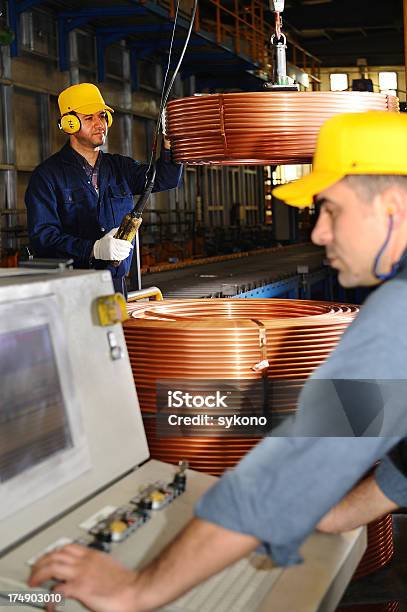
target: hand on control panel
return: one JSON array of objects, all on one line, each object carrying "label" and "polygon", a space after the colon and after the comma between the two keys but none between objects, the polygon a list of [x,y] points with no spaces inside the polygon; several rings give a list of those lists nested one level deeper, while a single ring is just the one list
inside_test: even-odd
[{"label": "hand on control panel", "polygon": [[[118,508],[108,508],[108,513],[90,527],[88,533],[93,537],[92,541],[81,540],[85,545],[70,543],[54,549],[39,558],[33,558],[33,565],[31,575],[28,581],[29,586],[36,587],[51,580],[58,581],[52,589],[55,593],[59,593],[65,597],[79,600],[84,606],[96,612],[146,612],[153,609],[140,595],[143,589],[144,580],[141,574],[127,569],[107,553],[112,546],[117,545],[151,518],[153,511],[159,511],[185,492],[186,486],[186,478],[187,462],[181,461],[171,482],[155,482],[142,488],[138,494],[127,504]],[[142,583],[138,587],[136,596],[136,580]],[[47,608],[49,612],[54,609],[52,605]]]},{"label": "hand on control panel", "polygon": [[[37,561],[33,568],[28,583],[31,587],[36,587],[49,580],[53,579],[61,582],[54,587],[54,592],[61,593],[65,598],[73,597],[78,600],[89,609],[100,612],[135,612],[134,585],[137,575],[134,571],[129,570],[120,564],[109,555],[75,544],[70,544],[60,549],[47,554]],[[137,610],[143,610],[143,608],[137,606]]]}]

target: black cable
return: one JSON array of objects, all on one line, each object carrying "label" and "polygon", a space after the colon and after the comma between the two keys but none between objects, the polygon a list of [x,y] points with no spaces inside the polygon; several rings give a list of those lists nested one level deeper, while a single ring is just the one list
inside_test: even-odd
[{"label": "black cable", "polygon": [[185,55],[192,31],[198,4],[198,0],[194,0],[194,6],[192,12],[188,31],[186,40],[183,48],[177,65],[175,69],[167,90],[163,100],[162,110],[164,109],[167,103],[170,92],[182,62]]},{"label": "black cable", "polygon": [[177,0],[176,10],[169,51],[168,62],[163,84],[160,102],[159,112],[154,133],[149,162],[145,177],[145,183],[143,191],[138,200],[133,210],[133,215],[140,218],[150,196],[154,185],[156,173],[156,157],[158,140],[162,127],[162,115],[173,85],[186,52],[191,35],[198,4],[198,0],[194,0],[194,4],[187,33],[187,36],[179,59],[167,88],[167,90],[164,90],[170,69],[173,45],[179,12],[180,0]]},{"label": "black cable", "polygon": [[[174,23],[172,31],[167,65],[166,70],[163,81],[159,108],[158,119],[156,123],[153,139],[149,163],[149,166],[147,172],[148,173],[151,167],[156,155],[157,148],[158,142],[158,138],[160,133],[162,122],[162,115],[164,108],[165,87],[170,69],[173,45],[178,18],[180,4],[180,0],[177,0],[174,19]],[[189,42],[189,38],[187,42]]]}]

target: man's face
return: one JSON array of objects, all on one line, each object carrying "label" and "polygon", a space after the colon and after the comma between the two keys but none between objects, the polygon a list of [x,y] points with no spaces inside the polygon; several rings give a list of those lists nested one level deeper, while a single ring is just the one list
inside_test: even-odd
[{"label": "man's face", "polygon": [[375,258],[386,237],[388,225],[388,217],[384,213],[379,194],[370,203],[363,199],[342,180],[318,194],[316,199],[321,205],[321,211],[316,225],[312,233],[312,240],[315,244],[326,247],[326,254],[331,266],[338,270],[338,279],[341,285],[345,287],[366,286],[378,284],[378,280],[372,273]]},{"label": "man's face", "polygon": [[77,112],[77,115],[81,122],[81,130],[75,135],[81,144],[90,147],[98,147],[104,144],[107,136],[107,117],[105,112],[101,111],[90,115],[85,115]]}]

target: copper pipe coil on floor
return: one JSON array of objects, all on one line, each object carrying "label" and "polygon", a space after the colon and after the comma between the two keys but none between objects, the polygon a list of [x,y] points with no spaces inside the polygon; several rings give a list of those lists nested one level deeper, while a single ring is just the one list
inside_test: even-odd
[{"label": "copper pipe coil on floor", "polygon": [[175,161],[191,164],[203,164],[207,163],[228,165],[245,164],[287,164],[310,163],[314,153],[317,135],[323,122],[338,113],[374,110],[397,112],[399,108],[398,98],[386,94],[362,92],[243,92],[239,93],[198,95],[170,101],[167,106],[166,128]]},{"label": "copper pipe coil on floor", "polygon": [[171,437],[160,435],[156,418],[157,404],[156,385],[159,380],[205,381],[218,380],[229,382],[253,395],[252,386],[262,381],[263,375],[252,368],[267,358],[272,366],[267,369],[267,379],[273,383],[273,405],[280,418],[295,411],[297,398],[304,381],[326,358],[336,345],[343,332],[354,317],[358,309],[354,306],[298,300],[262,299],[204,299],[200,300],[167,300],[157,303],[136,303],[127,305],[132,318],[124,324],[125,336],[152,457],[165,461],[176,462],[181,459],[187,459],[193,468],[217,475],[234,466],[259,439],[242,435],[210,437],[205,436]]},{"label": "copper pipe coil on floor", "polygon": [[392,560],[394,553],[393,524],[391,515],[386,515],[380,519],[369,524],[367,528],[368,534],[368,542],[367,549],[352,579],[356,580],[374,572],[386,566]]}]

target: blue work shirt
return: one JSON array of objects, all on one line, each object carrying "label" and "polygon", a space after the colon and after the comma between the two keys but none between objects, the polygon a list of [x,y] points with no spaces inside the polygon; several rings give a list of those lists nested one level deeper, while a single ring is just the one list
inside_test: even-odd
[{"label": "blue work shirt", "polygon": [[[68,142],[62,149],[39,165],[32,174],[25,197],[30,244],[36,256],[50,258],[73,258],[75,268],[86,268],[107,269],[111,271],[116,290],[122,290],[123,277],[129,272],[132,254],[116,268],[110,262],[92,259],[92,254],[95,241],[101,238],[112,229],[119,226],[123,218],[134,206],[133,196],[142,192],[144,185],[147,166],[128,157],[116,154],[101,153],[99,172],[99,195],[95,190],[80,161]],[[182,173],[182,165],[171,163],[169,151],[163,150],[158,161],[154,192],[172,189],[179,185]]]},{"label": "blue work shirt", "polygon": [[402,268],[395,278],[384,283],[371,294],[331,355],[313,374],[304,386],[300,395],[297,416],[291,424],[285,424],[274,433],[277,437],[266,438],[246,456],[235,469],[228,472],[198,502],[195,512],[198,517],[234,531],[255,536],[262,542],[264,549],[278,565],[289,565],[301,561],[298,549],[327,511],[339,501],[378,460],[382,459],[375,473],[376,482],[387,497],[400,506],[407,506],[407,478],[401,466],[407,457],[405,450],[407,431],[407,326],[405,312],[407,300],[407,270],[404,256]]}]

